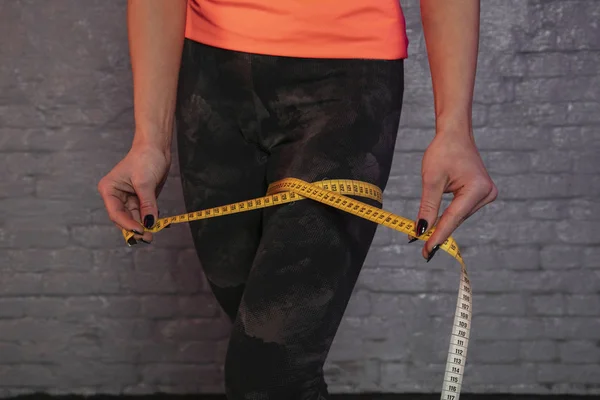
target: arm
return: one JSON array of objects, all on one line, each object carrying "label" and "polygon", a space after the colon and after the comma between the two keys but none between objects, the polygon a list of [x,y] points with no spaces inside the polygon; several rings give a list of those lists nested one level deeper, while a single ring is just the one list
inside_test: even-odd
[{"label": "arm", "polygon": [[170,153],[177,84],[184,35],[187,0],[128,0],[128,23],[130,54],[133,74],[134,92],[134,108],[136,129],[134,139],[134,145],[139,144],[156,147],[170,157]]},{"label": "arm", "polygon": [[433,87],[437,132],[443,132],[450,131],[458,135],[472,134],[471,127],[472,103],[478,51],[479,31],[480,0],[421,0],[420,4],[423,29],[429,61]]},{"label": "arm", "polygon": [[[478,51],[480,0],[421,0],[421,14],[432,79],[436,125],[436,135],[424,154],[422,164],[422,194],[416,230],[418,237],[435,225],[435,230],[423,247],[422,254],[429,261],[439,247],[464,220],[485,205],[495,200],[497,189],[488,174],[475,145],[472,127],[472,103]],[[443,193],[454,193],[453,201],[437,220]]]},{"label": "arm", "polygon": [[184,35],[187,0],[128,0],[127,6],[130,55],[133,75],[135,130],[132,146],[128,153],[98,184],[98,189],[103,199],[110,218],[119,228],[135,233],[133,244],[138,239],[149,243],[152,239],[152,234],[143,229],[153,227],[158,217],[157,196],[166,180],[170,166],[174,115],[178,79]]}]

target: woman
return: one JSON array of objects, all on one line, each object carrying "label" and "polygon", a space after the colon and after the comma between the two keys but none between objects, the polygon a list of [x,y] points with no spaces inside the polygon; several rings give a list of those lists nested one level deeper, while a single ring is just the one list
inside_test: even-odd
[{"label": "woman", "polygon": [[[317,2],[249,0],[129,0],[128,21],[134,85],[135,134],[130,152],[97,185],[111,219],[118,226],[136,233],[135,238],[150,243],[153,235],[142,227],[152,227],[158,217],[157,198],[171,163],[172,126],[176,121],[178,151],[187,212],[263,196],[269,183],[291,176],[311,182],[326,179],[356,179],[385,188],[390,171],[403,98],[403,61],[408,53],[403,13],[397,0],[321,0]],[[215,297],[233,323],[225,364],[225,390],[229,399],[329,399],[322,368],[376,230],[373,223],[307,199],[287,205],[190,223],[196,250]],[[442,242],[470,215],[496,198],[497,191],[482,162],[474,142],[471,124],[472,100],[478,46],[479,0],[421,0],[422,21],[431,69],[435,101],[436,133],[422,160],[423,191],[415,236],[436,225],[436,231],[423,246],[422,255],[429,262]],[[453,192],[454,200],[437,220],[443,192]]]}]

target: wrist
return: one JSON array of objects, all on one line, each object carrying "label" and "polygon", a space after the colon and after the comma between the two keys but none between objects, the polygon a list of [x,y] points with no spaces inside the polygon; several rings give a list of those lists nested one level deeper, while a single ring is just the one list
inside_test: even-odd
[{"label": "wrist", "polygon": [[471,112],[465,112],[448,115],[438,115],[435,122],[436,130],[436,135],[453,136],[466,137],[474,139]]},{"label": "wrist", "polygon": [[161,153],[170,161],[171,153],[172,131],[140,129],[136,129],[132,143],[132,148],[138,148],[151,149],[155,151],[159,151]]}]

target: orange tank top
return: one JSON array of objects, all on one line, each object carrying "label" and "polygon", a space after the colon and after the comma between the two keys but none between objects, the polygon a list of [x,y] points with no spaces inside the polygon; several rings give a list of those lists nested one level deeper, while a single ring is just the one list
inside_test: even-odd
[{"label": "orange tank top", "polygon": [[188,0],[186,31],[186,38],[216,47],[252,53],[283,56],[315,58],[342,58],[395,59],[406,58],[408,44],[404,16],[398,0],[192,0]]}]

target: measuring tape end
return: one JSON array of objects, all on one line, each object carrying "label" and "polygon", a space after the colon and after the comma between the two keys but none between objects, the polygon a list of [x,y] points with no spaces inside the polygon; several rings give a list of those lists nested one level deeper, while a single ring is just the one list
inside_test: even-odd
[{"label": "measuring tape end", "polygon": [[125,229],[122,229],[122,234],[127,245],[130,247],[133,245],[137,244],[137,240],[134,237],[134,233]]}]

